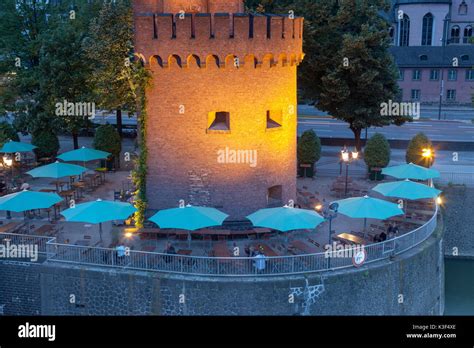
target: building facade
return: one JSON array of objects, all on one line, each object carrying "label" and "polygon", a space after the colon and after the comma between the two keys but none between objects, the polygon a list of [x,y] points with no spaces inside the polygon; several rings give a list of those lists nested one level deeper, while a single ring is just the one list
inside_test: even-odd
[{"label": "building facade", "polygon": [[243,0],[143,0],[134,2],[135,30],[135,50],[154,76],[148,94],[147,146],[149,151],[147,189],[149,208],[153,210],[176,207],[181,199],[187,204],[217,207],[237,220],[261,208],[284,204],[296,198],[296,172],[297,66],[303,60],[302,43],[303,19],[275,15],[255,16],[244,13]]},{"label": "building facade", "polygon": [[425,104],[462,105],[471,105],[474,91],[474,50],[472,29],[474,25],[474,0],[394,0],[391,17],[393,22],[391,30],[393,42],[392,52],[400,70],[400,80],[399,84],[402,91],[402,97],[404,101],[417,101]]}]

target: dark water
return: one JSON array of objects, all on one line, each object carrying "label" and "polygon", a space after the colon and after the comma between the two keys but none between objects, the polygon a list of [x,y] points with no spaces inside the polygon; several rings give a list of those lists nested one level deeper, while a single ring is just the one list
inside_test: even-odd
[{"label": "dark water", "polygon": [[474,260],[467,260],[445,259],[445,289],[446,293],[445,304],[445,315],[474,315]]}]

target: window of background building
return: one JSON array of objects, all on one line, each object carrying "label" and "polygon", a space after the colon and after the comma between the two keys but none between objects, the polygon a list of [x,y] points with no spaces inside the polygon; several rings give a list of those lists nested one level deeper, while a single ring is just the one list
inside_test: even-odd
[{"label": "window of background building", "polygon": [[466,80],[470,81],[474,81],[474,69],[470,69],[466,70]]},{"label": "window of background building", "polygon": [[430,12],[423,17],[422,36],[422,45],[425,46],[425,45],[430,46],[432,45],[433,25],[433,16]]},{"label": "window of background building", "polygon": [[398,79],[399,81],[403,81],[404,79],[404,71],[403,69],[399,69],[399,74]]},{"label": "window of background building", "polygon": [[400,37],[399,46],[409,46],[410,26],[410,18],[405,14],[404,13],[403,18],[400,22]]},{"label": "window of background building", "polygon": [[456,90],[447,90],[447,101],[455,101],[456,99]]},{"label": "window of background building", "polygon": [[467,15],[468,10],[468,6],[465,1],[466,0],[463,0],[458,9],[458,14],[461,15]]},{"label": "window of background building", "polygon": [[413,69],[412,80],[421,80],[421,70],[417,69],[415,69],[414,71]]},{"label": "window of background building", "polygon": [[450,42],[453,43],[459,43],[460,41],[460,27],[456,25],[451,28],[451,38]]},{"label": "window of background building", "polygon": [[411,90],[411,99],[414,100],[419,100],[421,95],[421,91],[418,89],[415,89]]},{"label": "window of background building", "polygon": [[430,72],[430,80],[438,80],[439,78],[439,70],[437,69],[432,69]]},{"label": "window of background building", "polygon": [[471,27],[470,25],[465,27],[464,32],[463,43],[470,43],[472,38],[472,25]]},{"label": "window of background building", "polygon": [[457,80],[457,70],[453,69],[450,69],[448,72],[448,80],[453,81]]}]

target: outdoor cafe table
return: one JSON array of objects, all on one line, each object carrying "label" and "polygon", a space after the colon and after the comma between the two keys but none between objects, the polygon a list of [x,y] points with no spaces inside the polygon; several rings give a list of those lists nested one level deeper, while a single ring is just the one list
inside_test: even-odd
[{"label": "outdoor cafe table", "polygon": [[75,194],[75,190],[67,190],[60,192],[59,195],[64,198],[65,198],[67,202],[69,201],[69,197],[71,197],[72,198]]},{"label": "outdoor cafe table", "polygon": [[228,258],[233,256],[228,247],[226,243],[216,243],[213,248],[213,253],[214,257],[224,258]]},{"label": "outdoor cafe table", "polygon": [[57,192],[56,189],[40,189],[39,192],[48,193],[55,193]]},{"label": "outdoor cafe table", "polygon": [[96,167],[95,172],[99,174],[99,176],[101,183],[104,183],[106,179],[106,176],[107,168],[97,168]]},{"label": "outdoor cafe table", "polygon": [[17,228],[20,224],[21,223],[15,222],[11,222],[5,225],[1,225],[0,228],[0,233],[3,233],[8,232]]},{"label": "outdoor cafe table", "polygon": [[263,251],[263,253],[265,256],[272,257],[276,257],[280,256],[279,254],[274,251],[271,247],[266,244],[262,243],[253,243],[254,247],[258,250]]},{"label": "outdoor cafe table", "polygon": [[307,254],[314,254],[319,252],[317,248],[315,246],[311,246],[299,240],[295,240],[291,242],[291,247],[298,249],[303,252]]},{"label": "outdoor cafe table", "polygon": [[72,183],[72,187],[77,190],[75,192],[77,193],[76,198],[81,198],[83,196],[82,193],[85,186],[85,183],[82,181],[78,181],[80,182],[76,182]]},{"label": "outdoor cafe table", "polygon": [[68,185],[68,182],[60,180],[55,180],[50,183],[50,184],[54,185],[60,189],[61,191],[63,190],[63,186]]},{"label": "outdoor cafe table", "polygon": [[178,255],[189,256],[192,254],[192,250],[182,249],[178,250],[177,253]]},{"label": "outdoor cafe table", "polygon": [[354,235],[347,233],[342,233],[338,235],[333,237],[335,239],[347,244],[354,244],[363,245],[367,244],[367,241],[364,239]]},{"label": "outdoor cafe table", "polygon": [[47,224],[40,227],[35,230],[35,233],[39,235],[49,235],[47,234],[53,231],[55,226]]}]

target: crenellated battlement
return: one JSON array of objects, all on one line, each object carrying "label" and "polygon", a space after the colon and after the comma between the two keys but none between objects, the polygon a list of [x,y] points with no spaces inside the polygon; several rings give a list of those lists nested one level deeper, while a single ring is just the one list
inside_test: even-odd
[{"label": "crenellated battlement", "polygon": [[197,59],[191,63],[199,67],[205,67],[210,64],[219,67],[231,67],[227,62],[232,55],[232,65],[237,68],[245,65],[259,67],[269,61],[269,66],[282,66],[299,64],[303,57],[302,46],[303,24],[303,18],[291,18],[287,15],[259,15],[220,13],[183,13],[174,15],[163,13],[136,13],[135,21],[136,29],[135,48],[138,55],[148,64],[155,63],[159,66],[164,67],[176,65],[180,67],[188,66],[193,56]]}]

